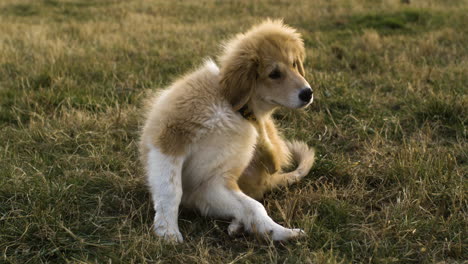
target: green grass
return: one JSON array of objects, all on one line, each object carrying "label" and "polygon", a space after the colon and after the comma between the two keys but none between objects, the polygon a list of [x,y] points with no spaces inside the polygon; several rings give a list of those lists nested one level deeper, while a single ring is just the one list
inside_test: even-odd
[{"label": "green grass", "polygon": [[[305,1],[173,1],[3,0],[0,6],[0,263],[142,263],[147,262],[186,263],[462,263],[468,260],[467,200],[468,150],[467,136],[468,82],[468,1],[413,1],[408,5],[396,1]],[[298,112],[282,110],[274,114],[285,136],[306,141],[317,149],[317,162],[310,174],[300,183],[268,193],[263,202],[271,216],[282,225],[305,228],[308,238],[285,243],[269,243],[247,236],[229,237],[226,231],[228,222],[201,217],[197,212],[182,210],[179,222],[186,243],[179,245],[165,245],[151,233],[153,211],[137,152],[138,131],[141,124],[141,103],[148,90],[157,90],[202,62],[205,57],[218,55],[220,42],[267,17],[282,17],[303,34],[307,51],[307,78],[315,90],[316,100],[308,110]]]}]

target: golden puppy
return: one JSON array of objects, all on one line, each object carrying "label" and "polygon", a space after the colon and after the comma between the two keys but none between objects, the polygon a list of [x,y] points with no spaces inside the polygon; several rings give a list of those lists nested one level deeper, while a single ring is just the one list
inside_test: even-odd
[{"label": "golden puppy", "polygon": [[[146,122],[142,132],[140,145],[142,161],[145,167],[155,209],[154,228],[156,235],[165,239],[180,242],[184,241],[177,224],[179,204],[198,209],[204,215],[232,219],[228,229],[229,234],[236,232],[242,227],[247,231],[270,237],[274,240],[284,240],[305,234],[301,229],[288,229],[274,222],[268,215],[262,204],[255,200],[261,198],[266,191],[274,187],[298,181],[308,173],[314,161],[314,151],[301,142],[286,142],[281,139],[270,116],[276,107],[301,108],[310,104],[313,99],[312,89],[304,77],[303,60],[305,56],[303,42],[298,32],[279,21],[268,20],[228,41],[218,61],[219,66],[209,59],[197,70],[181,78],[150,100]],[[297,169],[287,174],[280,171],[294,160],[298,165]]]}]

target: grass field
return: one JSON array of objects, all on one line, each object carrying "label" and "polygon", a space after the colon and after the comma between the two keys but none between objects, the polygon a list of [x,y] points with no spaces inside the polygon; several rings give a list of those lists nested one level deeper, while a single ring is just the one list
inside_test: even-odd
[{"label": "grass field", "polygon": [[[351,263],[468,263],[468,205],[467,201],[468,147],[468,0],[436,1],[411,0],[409,4],[388,0],[297,0],[220,1],[110,0],[1,0],[0,5],[0,263]],[[261,242],[250,236],[228,237],[226,221],[203,218],[198,213],[182,210],[179,222],[185,243],[178,245],[165,245],[151,233],[153,210],[138,159],[137,147],[141,102],[148,90],[156,90],[200,64],[205,57],[218,55],[220,42],[267,17],[283,18],[303,34],[308,56],[306,62],[307,78],[314,88],[316,101],[303,112],[278,111],[275,115],[285,137],[304,140],[317,149],[318,159],[311,173],[300,183],[268,193],[263,202],[273,219],[286,226],[305,228],[308,238],[285,243]]]}]

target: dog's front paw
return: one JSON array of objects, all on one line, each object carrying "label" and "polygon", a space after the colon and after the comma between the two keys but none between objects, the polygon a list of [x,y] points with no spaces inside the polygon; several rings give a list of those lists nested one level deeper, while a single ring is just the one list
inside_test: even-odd
[{"label": "dog's front paw", "polygon": [[273,231],[272,234],[272,239],[275,241],[283,241],[287,240],[294,239],[306,236],[306,234],[303,230],[299,229],[293,229],[283,228],[279,230],[278,229]]},{"label": "dog's front paw", "polygon": [[178,227],[168,227],[167,225],[155,222],[154,227],[154,231],[157,236],[163,239],[167,242],[174,243],[182,243],[183,239],[182,235],[178,229]]},{"label": "dog's front paw", "polygon": [[233,236],[239,233],[242,229],[242,224],[239,220],[235,219],[234,218],[228,227],[228,234],[231,236]]}]

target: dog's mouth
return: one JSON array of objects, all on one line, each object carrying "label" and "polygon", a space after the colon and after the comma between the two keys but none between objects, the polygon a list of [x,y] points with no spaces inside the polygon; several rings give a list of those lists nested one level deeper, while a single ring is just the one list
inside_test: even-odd
[{"label": "dog's mouth", "polygon": [[272,99],[273,100],[269,100],[271,104],[273,104],[279,106],[284,106],[278,102],[277,101]]},{"label": "dog's mouth", "polygon": [[297,108],[305,108],[312,104],[313,100],[313,95],[309,102],[302,102],[301,106]]},{"label": "dog's mouth", "polygon": [[280,103],[277,101],[273,99],[267,100],[267,102],[271,104],[276,106],[289,108],[294,109],[298,109],[307,108],[313,102],[313,98],[308,102],[304,102],[302,101],[298,104],[300,105],[292,106],[291,106]]}]

